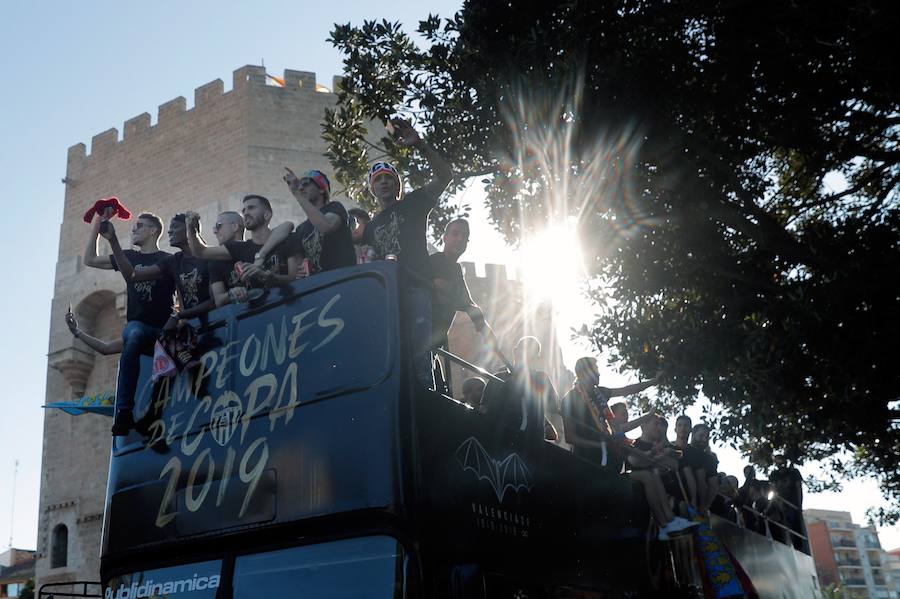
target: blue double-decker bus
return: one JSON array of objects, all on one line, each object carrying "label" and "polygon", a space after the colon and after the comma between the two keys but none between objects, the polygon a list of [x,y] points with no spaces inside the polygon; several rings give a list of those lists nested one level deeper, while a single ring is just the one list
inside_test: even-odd
[{"label": "blue double-decker bus", "polygon": [[[542,438],[522,435],[517,427],[417,385],[404,337],[394,262],[383,262],[329,272],[274,290],[248,306],[228,306],[213,312],[200,329],[198,363],[177,377],[150,382],[151,360],[143,362],[135,432],[114,441],[107,490],[100,578],[105,599],[168,598],[212,599],[301,598],[581,598],[688,595],[698,589],[689,567],[678,566],[691,551],[691,539],[659,544],[642,493],[628,478],[601,470]],[[739,560],[761,596],[813,597],[814,574],[809,556],[714,518],[734,557]],[[46,588],[41,596],[75,596],[58,588]]]}]

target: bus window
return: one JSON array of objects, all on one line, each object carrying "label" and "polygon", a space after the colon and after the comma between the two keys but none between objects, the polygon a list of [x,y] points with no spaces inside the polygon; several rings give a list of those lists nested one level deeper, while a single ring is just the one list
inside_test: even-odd
[{"label": "bus window", "polygon": [[260,597],[302,597],[310,599],[333,599],[351,597],[362,599],[391,599],[404,597],[402,549],[396,539],[384,536],[377,536],[343,540],[243,556],[236,558],[233,586],[233,599],[256,599]]},{"label": "bus window", "polygon": [[145,597],[151,599],[166,597],[172,599],[214,599],[220,586],[221,560],[210,561],[143,571],[112,578],[108,584],[104,594],[105,599],[132,599]]}]

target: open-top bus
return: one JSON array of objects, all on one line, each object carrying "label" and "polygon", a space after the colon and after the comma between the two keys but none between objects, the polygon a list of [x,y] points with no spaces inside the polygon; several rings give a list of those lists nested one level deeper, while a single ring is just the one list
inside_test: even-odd
[{"label": "open-top bus", "polygon": [[[225,307],[212,313],[201,330],[199,363],[179,376],[151,383],[151,359],[143,361],[135,432],[114,440],[106,500],[100,575],[106,599],[157,597],[201,599],[278,597],[329,598],[529,598],[691,595],[698,587],[690,568],[677,566],[692,550],[689,536],[670,543],[657,542],[642,491],[627,477],[609,473],[538,437],[522,435],[516,426],[417,385],[404,339],[395,263],[385,262],[328,272],[274,290],[250,305]],[[762,597],[813,597],[815,576],[809,556],[713,516],[713,525]],[[64,596],[50,587],[41,596]]]}]

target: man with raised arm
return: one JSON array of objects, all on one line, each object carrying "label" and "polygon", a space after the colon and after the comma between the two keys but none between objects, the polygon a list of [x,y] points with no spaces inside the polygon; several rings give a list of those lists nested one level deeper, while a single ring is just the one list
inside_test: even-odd
[{"label": "man with raised arm", "polygon": [[617,422],[607,403],[612,397],[625,396],[640,392],[657,383],[657,376],[649,380],[619,388],[607,388],[599,385],[599,370],[596,359],[592,357],[582,357],[577,360],[575,366],[576,380],[571,390],[563,397],[561,409],[566,441],[572,445],[575,455],[616,472],[621,472],[625,457],[624,451],[614,445],[624,441],[624,433],[640,426],[655,414],[653,410],[636,419],[625,423]]},{"label": "man with raised arm", "polygon": [[[247,300],[246,289],[240,281],[238,274],[233,270],[233,264],[228,261],[216,260],[207,262],[210,281],[210,291],[217,308],[232,302],[243,302]],[[226,211],[218,214],[214,228],[214,234],[219,246],[223,246],[226,242],[234,240],[243,241],[244,233],[243,219],[240,214],[234,211]]]},{"label": "man with raised arm", "polygon": [[105,341],[92,336],[88,334],[79,328],[75,315],[71,312],[71,308],[66,314],[65,319],[68,328],[75,338],[81,340],[89,347],[96,352],[102,355],[110,355],[122,352],[123,343],[121,338]]},{"label": "man with raised arm", "polygon": [[[247,289],[268,287],[287,284],[296,278],[297,268],[297,258],[285,256],[279,249],[273,252],[258,264],[254,263],[272,232],[269,226],[273,213],[269,200],[263,196],[252,194],[244,197],[242,201],[242,213],[245,229],[251,233],[251,239],[244,241],[234,239],[226,242],[221,246],[207,246],[198,236],[196,228],[200,216],[193,212],[187,212],[188,240],[192,253],[202,259],[227,261],[235,268],[241,281]],[[241,301],[233,297],[231,301]]]},{"label": "man with raised arm", "polygon": [[393,118],[390,127],[400,145],[416,148],[427,160],[433,172],[433,181],[403,196],[402,180],[396,168],[387,162],[378,162],[370,166],[367,183],[370,191],[379,203],[380,210],[365,227],[362,237],[362,244],[371,246],[378,260],[393,256],[398,260],[401,286],[403,290],[406,310],[409,316],[409,336],[412,346],[415,373],[421,384],[427,388],[434,388],[432,364],[429,344],[432,332],[431,319],[431,298],[432,278],[427,249],[426,234],[428,216],[453,178],[451,167],[430,145],[423,141],[408,121]]},{"label": "man with raised arm", "polygon": [[356,255],[352,240],[348,213],[340,202],[330,200],[330,182],[325,174],[317,170],[310,170],[297,177],[291,169],[285,167],[286,173],[284,179],[294,197],[307,216],[307,220],[299,225],[291,234],[293,223],[284,223],[275,228],[268,240],[260,250],[255,263],[260,266],[269,254],[278,246],[289,256],[302,256],[307,260],[308,275],[314,275],[323,271],[356,265]]},{"label": "man with raised arm", "polygon": [[[101,235],[109,240],[119,269],[127,281],[153,281],[159,279],[169,279],[175,287],[178,299],[178,308],[173,311],[165,329],[175,327],[178,322],[203,315],[216,306],[210,295],[210,282],[207,267],[207,261],[199,259],[193,255],[188,244],[188,238],[185,214],[176,214],[171,220],[168,232],[170,246],[180,249],[177,253],[165,257],[155,264],[135,269],[115,238],[115,231],[111,224]],[[196,225],[199,230],[199,220]]]},{"label": "man with raised arm", "polygon": [[[174,285],[170,279],[159,279],[148,281],[135,281],[125,276],[127,291],[127,322],[122,332],[122,349],[117,378],[115,409],[112,431],[113,436],[124,436],[134,425],[133,410],[140,365],[140,355],[152,355],[153,345],[172,312]],[[161,220],[155,214],[143,213],[137,217],[131,232],[131,244],[139,249],[122,251],[134,268],[141,268],[155,265],[171,254],[159,250],[158,241],[163,229]],[[102,223],[111,230],[107,215],[98,215],[94,219],[83,259],[86,266],[107,270],[114,269],[119,270],[115,257],[109,255],[101,256],[97,255],[97,242]],[[118,246],[117,240],[109,242]]]}]

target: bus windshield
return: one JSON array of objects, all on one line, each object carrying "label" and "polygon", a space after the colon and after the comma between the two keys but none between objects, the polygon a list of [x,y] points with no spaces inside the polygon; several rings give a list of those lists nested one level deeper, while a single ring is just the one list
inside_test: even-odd
[{"label": "bus windshield", "polygon": [[363,599],[391,599],[403,597],[404,562],[400,545],[396,540],[384,535],[343,540],[236,557],[233,590],[233,599],[255,599],[259,597],[303,597],[313,599],[330,599],[340,597],[353,597]]},{"label": "bus windshield", "polygon": [[398,599],[404,596],[406,562],[402,548],[396,539],[386,536],[369,536],[235,556],[232,580],[221,580],[224,559],[140,571],[112,578],[104,594],[104,599],[212,599],[222,595],[219,587],[227,587],[230,581],[232,599],[256,599],[260,597],[302,597],[310,599],[330,599],[340,597],[352,597],[362,599]]}]

